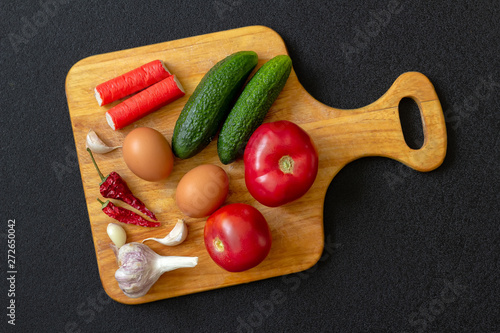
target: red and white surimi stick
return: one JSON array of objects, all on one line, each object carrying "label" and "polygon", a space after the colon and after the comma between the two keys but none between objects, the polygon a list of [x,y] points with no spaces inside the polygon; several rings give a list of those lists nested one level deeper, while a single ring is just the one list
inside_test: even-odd
[{"label": "red and white surimi stick", "polygon": [[131,97],[110,109],[106,113],[106,119],[108,123],[113,130],[118,130],[134,122],[167,104],[185,95],[184,89],[174,74]]},{"label": "red and white surimi stick", "polygon": [[151,85],[171,76],[171,74],[165,66],[163,62],[159,60],[155,60],[142,66],[110,80],[98,85],[95,89],[95,96],[100,106],[102,106],[144,89]]}]

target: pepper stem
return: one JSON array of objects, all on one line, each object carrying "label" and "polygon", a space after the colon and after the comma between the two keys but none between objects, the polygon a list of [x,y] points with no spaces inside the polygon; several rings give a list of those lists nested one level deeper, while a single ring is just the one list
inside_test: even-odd
[{"label": "pepper stem", "polygon": [[91,148],[87,148],[87,150],[89,153],[91,157],[91,159],[101,179],[102,182],[103,180],[104,182],[105,178],[101,172],[100,171],[96,163],[91,150],[89,149]]},{"label": "pepper stem", "polygon": [[290,174],[293,173],[294,166],[294,162],[293,158],[288,155],[284,155],[279,161],[279,167],[282,172],[286,174]]},{"label": "pepper stem", "polygon": [[110,201],[108,199],[106,202],[102,202],[98,197],[97,200],[101,205],[103,210],[107,205],[108,205]]}]

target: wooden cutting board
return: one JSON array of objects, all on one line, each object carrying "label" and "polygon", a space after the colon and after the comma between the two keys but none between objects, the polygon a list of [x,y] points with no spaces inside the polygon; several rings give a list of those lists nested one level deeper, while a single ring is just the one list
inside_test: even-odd
[{"label": "wooden cutting board", "polygon": [[[259,67],[274,56],[288,53],[283,40],[275,31],[263,26],[251,26],[88,57],[78,62],[68,72],[66,83],[66,93],[100,275],[104,289],[113,300],[129,304],[137,304],[254,281],[301,271],[313,266],[321,257],[324,242],[323,223],[323,208],[325,195],[330,182],[343,166],[356,159],[367,156],[383,156],[395,159],[418,171],[430,171],[439,166],[445,157],[447,142],[445,124],[441,106],[432,84],[424,75],[414,72],[402,74],[382,97],[368,106],[352,110],[335,109],[318,102],[305,91],[293,70],[282,92],[269,111],[266,122],[286,119],[297,123],[310,134],[317,146],[319,154],[319,173],[313,186],[305,196],[294,202],[278,208],[268,208],[255,201],[245,188],[243,164],[240,160],[224,167],[218,160],[215,140],[199,154],[188,160],[176,159],[173,172],[167,180],[159,182],[147,182],[138,178],[127,169],[120,149],[107,154],[94,156],[104,175],[116,170],[127,182],[131,189],[156,215],[162,223],[162,227],[150,229],[131,225],[123,225],[128,235],[128,242],[139,242],[148,237],[163,237],[172,229],[178,218],[185,218],[175,205],[174,195],[177,183],[184,174],[195,166],[206,163],[221,165],[230,177],[230,193],[225,204],[240,202],[247,203],[259,209],[269,222],[273,238],[273,245],[269,256],[257,267],[241,273],[229,273],[217,266],[206,253],[203,240],[204,219],[186,218],[190,232],[187,241],[176,247],[168,247],[152,242],[148,243],[158,254],[165,255],[199,256],[199,266],[165,273],[143,298],[131,299],[122,293],[114,277],[117,265],[106,231],[107,224],[115,221],[104,214],[98,201],[100,180],[86,150],[85,141],[87,132],[92,128],[109,145],[121,145],[124,138],[133,128],[146,126],[158,129],[170,142],[175,123],[183,106],[203,76],[216,62],[237,51],[252,50],[259,55]],[[96,85],[155,59],[163,60],[171,72],[177,76],[186,90],[186,96],[121,130],[113,131],[105,121],[105,111],[119,102],[100,108],[94,97],[93,89]],[[399,118],[398,104],[403,97],[413,98],[419,106],[423,125],[424,145],[418,150],[410,149],[405,142]]]}]

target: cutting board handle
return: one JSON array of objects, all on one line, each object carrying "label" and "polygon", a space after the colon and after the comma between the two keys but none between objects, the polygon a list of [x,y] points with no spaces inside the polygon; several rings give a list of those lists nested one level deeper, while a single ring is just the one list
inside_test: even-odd
[{"label": "cutting board handle", "polygon": [[[416,170],[424,172],[432,170],[440,166],[445,157],[447,145],[446,127],[442,108],[433,85],[426,76],[418,72],[408,72],[399,76],[386,93],[373,103],[361,108],[352,110],[343,110],[335,109],[335,117],[331,119],[330,126],[323,127],[322,130],[331,131],[330,140],[334,140],[337,147],[336,151],[330,153],[347,162],[366,156],[381,156],[394,159]],[[412,98],[419,107],[423,127],[424,141],[422,146],[418,149],[413,149],[408,146],[405,140],[399,115],[399,104],[402,98]]]},{"label": "cutting board handle", "polygon": [[[416,170],[425,172],[432,170],[440,166],[446,156],[447,142],[446,127],[443,113],[441,105],[433,85],[425,75],[417,72],[408,72],[401,75],[382,98],[386,98],[390,104],[397,108],[394,119],[394,126],[400,134],[400,143],[394,151],[388,151],[387,155],[407,165]],[[422,147],[418,149],[413,149],[407,146],[402,133],[401,122],[399,116],[399,102],[406,97],[412,98],[419,107],[423,127],[424,141]]]}]

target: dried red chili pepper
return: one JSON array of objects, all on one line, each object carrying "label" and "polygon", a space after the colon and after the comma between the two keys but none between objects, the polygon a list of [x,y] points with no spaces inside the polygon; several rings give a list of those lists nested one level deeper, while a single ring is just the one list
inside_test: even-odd
[{"label": "dried red chili pepper", "polygon": [[105,202],[103,202],[99,199],[97,199],[102,206],[102,211],[107,215],[112,218],[124,223],[147,227],[156,227],[160,226],[160,222],[152,222],[145,219],[141,216],[134,212],[129,210],[122,207],[116,206],[108,200]]},{"label": "dried red chili pepper", "polygon": [[157,221],[157,219],[153,212],[146,208],[145,204],[140,200],[134,196],[123,178],[117,173],[113,171],[108,176],[104,177],[100,171],[95,161],[91,151],[88,147],[87,150],[90,155],[93,163],[101,179],[100,188],[100,192],[103,197],[108,198],[120,200],[130,205],[154,220]]}]

